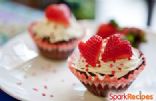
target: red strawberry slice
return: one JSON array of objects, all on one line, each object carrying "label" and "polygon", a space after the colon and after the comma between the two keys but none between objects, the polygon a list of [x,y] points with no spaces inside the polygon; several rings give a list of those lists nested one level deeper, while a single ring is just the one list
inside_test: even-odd
[{"label": "red strawberry slice", "polygon": [[107,43],[103,54],[102,55],[102,59],[104,62],[111,61],[115,61],[117,59],[121,59],[130,58],[132,56],[132,52],[130,43],[126,40],[121,40],[120,36],[116,35],[111,35],[113,36],[110,36]]},{"label": "red strawberry slice", "polygon": [[96,66],[99,56],[102,45],[102,38],[99,36],[96,35],[92,37],[87,41],[85,42],[87,43],[81,42],[79,43],[78,47],[81,54],[86,60],[87,63],[94,67]]},{"label": "red strawberry slice", "polygon": [[64,4],[55,4],[48,6],[45,11],[45,16],[46,16],[48,20],[54,21],[58,23],[60,23],[66,26],[68,26],[70,22],[70,16],[71,16],[69,8]]},{"label": "red strawberry slice", "polygon": [[101,24],[98,29],[97,34],[98,35],[102,37],[102,38],[106,38],[112,35],[117,33],[118,31],[118,26],[114,20],[110,21],[109,23],[105,24]]}]

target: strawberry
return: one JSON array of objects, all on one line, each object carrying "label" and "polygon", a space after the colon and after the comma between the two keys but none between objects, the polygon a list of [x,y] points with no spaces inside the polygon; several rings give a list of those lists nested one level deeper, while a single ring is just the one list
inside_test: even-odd
[{"label": "strawberry", "polygon": [[92,36],[88,41],[85,42],[87,43],[81,42],[79,43],[78,47],[81,54],[86,60],[87,63],[94,67],[95,67],[98,61],[99,56],[102,45],[102,38],[100,36],[96,35]]},{"label": "strawberry", "polygon": [[60,23],[66,26],[68,26],[70,23],[70,16],[71,16],[69,8],[64,4],[55,4],[48,6],[45,10],[45,16],[46,16],[48,20],[58,22],[56,23]]},{"label": "strawberry", "polygon": [[130,58],[132,56],[132,52],[130,43],[126,40],[121,40],[120,36],[115,34],[115,35],[110,36],[107,43],[103,54],[102,55],[102,59],[104,62],[111,61],[115,61],[117,59],[121,59]]},{"label": "strawberry", "polygon": [[103,38],[105,38],[117,33],[118,31],[118,27],[117,23],[113,20],[110,21],[110,22],[106,24],[102,24],[100,25],[96,34],[102,37]]}]

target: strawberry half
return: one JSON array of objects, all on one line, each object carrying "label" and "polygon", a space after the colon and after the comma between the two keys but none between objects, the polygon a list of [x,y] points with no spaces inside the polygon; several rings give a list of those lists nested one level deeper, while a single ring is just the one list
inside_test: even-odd
[{"label": "strawberry half", "polygon": [[102,38],[100,36],[96,35],[92,36],[88,41],[85,42],[87,43],[81,42],[79,43],[78,47],[81,54],[86,60],[87,63],[94,67],[96,66],[99,56],[102,45]]},{"label": "strawberry half", "polygon": [[45,16],[46,16],[48,20],[54,21],[58,23],[60,23],[66,26],[68,26],[70,23],[70,16],[71,16],[69,8],[64,4],[55,4],[48,6],[45,10]]},{"label": "strawberry half", "polygon": [[115,61],[117,59],[121,59],[130,58],[132,55],[132,51],[130,43],[126,40],[121,40],[120,36],[118,35],[113,35],[111,36],[110,36],[107,43],[103,54],[102,55],[102,59],[104,62],[111,61]]},{"label": "strawberry half", "polygon": [[117,33],[118,31],[118,27],[117,23],[113,20],[110,21],[110,22],[106,24],[102,24],[100,25],[96,34],[102,37],[102,38],[106,38],[112,35]]}]

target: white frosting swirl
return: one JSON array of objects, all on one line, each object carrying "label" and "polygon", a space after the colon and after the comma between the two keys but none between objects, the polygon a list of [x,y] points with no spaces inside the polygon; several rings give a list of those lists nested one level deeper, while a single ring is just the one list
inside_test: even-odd
[{"label": "white frosting swirl", "polygon": [[63,26],[62,24],[58,24],[58,23],[46,20],[45,20],[38,22],[34,27],[33,25],[33,30],[35,34],[39,37],[44,38],[49,38],[49,40],[52,44],[53,43],[61,41],[68,41],[73,38],[78,38],[82,37],[83,32],[82,28],[78,25],[74,19],[71,19],[70,24],[68,27]]},{"label": "white frosting swirl", "polygon": [[[119,78],[125,75],[130,71],[134,70],[135,69],[142,63],[143,59],[142,58],[144,57],[140,56],[140,52],[136,49],[132,48],[132,52],[133,54],[131,58],[132,59],[120,59],[116,60],[116,62],[111,61],[107,62],[103,62],[101,59],[101,53],[99,59],[101,66],[99,67],[100,66],[93,67],[90,65],[88,65],[88,69],[87,71],[97,75],[100,77],[101,75],[99,74],[105,74],[112,75],[112,71],[116,71],[115,72],[114,76],[118,78]],[[86,67],[87,63],[86,63],[84,58],[82,57],[83,56],[77,55],[74,61],[74,65],[75,65],[74,67],[78,70],[83,71],[81,72],[86,72]],[[102,47],[105,48],[105,45]],[[111,64],[112,66],[112,67],[110,66]]]}]

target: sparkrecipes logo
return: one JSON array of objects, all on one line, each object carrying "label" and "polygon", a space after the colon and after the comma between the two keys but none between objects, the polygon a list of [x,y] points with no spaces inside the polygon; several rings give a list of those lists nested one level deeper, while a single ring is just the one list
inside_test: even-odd
[{"label": "sparkrecipes logo", "polygon": [[120,94],[114,93],[109,93],[108,98],[110,101],[154,101],[154,95],[152,94],[146,93],[142,93],[144,92],[140,91],[136,94],[132,93],[118,93]]}]

